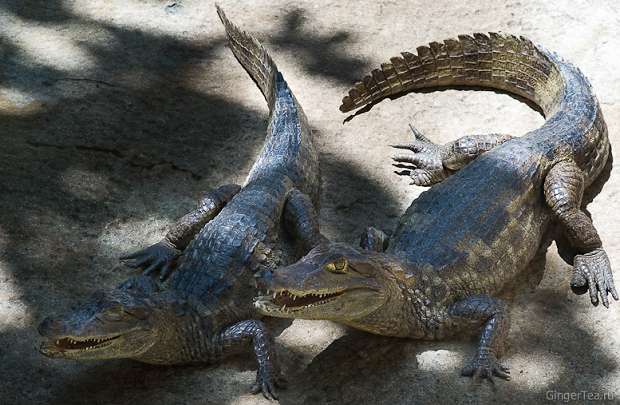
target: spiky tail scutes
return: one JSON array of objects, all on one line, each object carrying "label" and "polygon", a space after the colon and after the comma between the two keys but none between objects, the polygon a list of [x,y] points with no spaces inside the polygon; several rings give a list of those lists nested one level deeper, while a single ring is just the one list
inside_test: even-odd
[{"label": "spiky tail scutes", "polygon": [[524,97],[538,105],[546,114],[558,100],[558,92],[562,90],[557,66],[527,38],[510,35],[494,33],[485,34],[478,33],[471,35],[459,35],[457,39],[448,39],[442,42],[432,42],[427,46],[417,47],[417,54],[403,52],[401,57],[392,57],[389,63],[385,63],[355,85],[343,99],[340,108],[341,112],[347,112],[397,94],[423,88],[449,86],[467,86],[489,88],[503,90]]},{"label": "spiky tail scutes", "polygon": [[237,59],[260,88],[268,104],[269,110],[272,111],[275,103],[276,85],[276,80],[278,69],[271,57],[259,42],[253,37],[240,29],[229,20],[220,6],[216,4],[217,13],[225,28],[231,50]]}]

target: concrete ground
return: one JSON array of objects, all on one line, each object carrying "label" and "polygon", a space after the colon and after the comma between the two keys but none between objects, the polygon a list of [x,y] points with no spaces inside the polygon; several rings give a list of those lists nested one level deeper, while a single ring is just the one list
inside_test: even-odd
[{"label": "concrete ground", "polygon": [[[267,403],[263,398],[247,394],[254,377],[254,364],[249,355],[214,367],[155,367],[126,360],[82,363],[49,360],[36,353],[36,325],[45,315],[65,310],[99,288],[113,286],[127,276],[129,270],[118,265],[117,256],[158,240],[172,221],[192,208],[200,192],[226,182],[242,182],[262,144],[268,111],[260,93],[226,47],[224,33],[211,2],[183,0],[174,1],[2,0],[0,4],[0,291],[0,403],[5,404],[248,404]],[[513,97],[490,92],[454,91],[408,95],[382,104],[346,123],[338,108],[342,95],[356,79],[401,51],[463,33],[500,30],[528,36],[577,64],[590,79],[602,105],[613,146],[620,151],[620,51],[620,8],[612,0],[586,1],[455,2],[449,1],[220,1],[231,19],[264,41],[308,115],[318,137],[324,181],[320,224],[331,239],[353,242],[368,224],[390,231],[405,208],[422,191],[392,173],[389,144],[407,141],[409,121],[441,143],[468,133],[505,132],[518,135],[542,125],[543,118]],[[513,381],[477,385],[458,375],[461,365],[473,354],[475,337],[432,343],[372,336],[326,322],[296,321],[276,339],[290,387],[281,393],[281,404],[550,403],[599,397],[617,403],[620,398],[620,302],[608,309],[591,307],[586,296],[575,296],[568,290],[569,270],[552,247],[547,256],[547,271],[537,288],[523,288],[513,298],[510,346],[504,362],[512,368]],[[620,172],[617,168],[590,209],[613,264],[620,267]]]}]

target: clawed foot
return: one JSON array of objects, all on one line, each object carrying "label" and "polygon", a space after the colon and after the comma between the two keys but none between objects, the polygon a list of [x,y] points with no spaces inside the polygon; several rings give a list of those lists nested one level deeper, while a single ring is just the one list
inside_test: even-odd
[{"label": "clawed foot", "polygon": [[410,177],[412,181],[411,185],[428,186],[440,182],[446,178],[448,174],[443,166],[442,160],[441,147],[440,145],[435,144],[410,125],[410,127],[414,135],[414,139],[411,144],[401,145],[391,145],[397,149],[404,149],[409,150],[414,153],[411,155],[399,155],[392,157],[395,162],[394,166],[406,170],[396,171],[396,174]]},{"label": "clawed foot", "polygon": [[181,252],[168,242],[163,240],[155,244],[139,251],[123,256],[119,259],[126,265],[132,268],[145,268],[144,274],[148,275],[160,269],[160,279],[163,281],[172,273],[174,260],[179,256]]},{"label": "clawed foot", "polygon": [[257,372],[256,381],[253,385],[251,389],[251,394],[258,394],[260,391],[264,397],[269,400],[277,400],[278,398],[276,387],[282,389],[286,387],[286,380],[281,376],[274,377],[273,373],[267,370],[259,368]]},{"label": "clawed foot", "polygon": [[379,252],[383,252],[386,250],[388,243],[388,236],[383,232],[373,227],[368,227],[365,232],[361,235],[360,242],[360,247],[366,250],[374,251]]},{"label": "clawed foot", "polygon": [[610,262],[604,250],[600,248],[582,255],[575,256],[574,263],[574,274],[571,283],[571,287],[575,293],[580,294],[585,293],[586,289],[589,290],[591,302],[596,307],[599,302],[599,295],[604,306],[608,308],[609,304],[608,294],[610,293],[615,300],[619,299],[618,294],[615,288]]},{"label": "clawed foot", "polygon": [[504,366],[497,361],[495,355],[489,352],[490,353],[478,353],[474,359],[466,366],[462,370],[461,374],[464,376],[470,376],[477,380],[480,378],[487,378],[491,383],[495,383],[493,377],[496,376],[506,380],[510,380],[510,373],[508,367]]}]

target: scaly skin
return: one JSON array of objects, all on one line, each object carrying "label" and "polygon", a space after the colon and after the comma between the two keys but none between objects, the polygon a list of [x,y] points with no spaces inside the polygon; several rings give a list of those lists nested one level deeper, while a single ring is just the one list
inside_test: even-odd
[{"label": "scaly skin", "polygon": [[558,225],[563,232],[557,240],[565,258],[575,267],[571,286],[576,290],[589,289],[592,304],[602,301],[607,308],[609,292],[617,300],[610,264],[591,220],[585,211],[584,190],[595,194],[594,180],[605,179],[602,169],[611,167],[611,156],[606,127],[598,104],[585,77],[576,68],[525,39],[508,35],[476,34],[418,48],[418,55],[405,53],[363,79],[343,100],[342,111],[350,111],[404,91],[441,86],[474,86],[503,90],[526,98],[539,106],[547,118],[545,125],[519,138],[501,134],[468,136],[446,145],[437,145],[415,130],[412,144],[396,146],[414,153],[395,158],[406,170],[397,174],[410,176],[415,185],[436,184],[414,201],[403,216],[386,249],[385,235],[371,228],[362,240],[362,250],[341,244],[323,243],[298,262],[265,276],[262,281],[270,294],[256,299],[256,305],[262,313],[277,317],[333,320],[377,334],[424,339],[441,339],[465,329],[483,326],[477,353],[461,373],[470,376],[509,378],[508,369],[497,362],[509,324],[506,304],[495,297],[502,290],[512,285],[549,246],[548,236]]},{"label": "scaly skin", "polygon": [[[314,210],[317,205],[319,189],[318,157],[307,118],[269,55],[255,39],[235,27],[218,6],[218,13],[225,27],[232,51],[261,89],[269,105],[270,121],[265,144],[243,187],[227,185],[207,193],[195,211],[180,219],[161,242],[122,258],[129,266],[145,268],[145,274],[131,279],[113,291],[97,293],[88,304],[55,320],[48,318],[41,323],[39,330],[45,339],[40,351],[53,358],[89,359],[130,358],[149,363],[168,364],[217,361],[222,357],[251,345],[258,360],[257,380],[253,392],[262,391],[267,398],[276,398],[277,371],[271,339],[263,324],[257,320],[252,301],[256,294],[254,276],[259,271],[297,260],[319,241],[318,224]],[[163,281],[171,273],[168,284],[161,288],[146,275],[159,270]]]}]

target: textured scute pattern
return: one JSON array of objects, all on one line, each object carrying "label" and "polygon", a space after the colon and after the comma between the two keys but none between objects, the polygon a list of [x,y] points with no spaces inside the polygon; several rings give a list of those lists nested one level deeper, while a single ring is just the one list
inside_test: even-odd
[{"label": "textured scute pattern", "polygon": [[229,45],[232,51],[242,65],[248,72],[258,85],[267,101],[270,110],[272,110],[276,101],[276,88],[275,83],[278,73],[278,69],[271,57],[261,44],[254,38],[234,25],[226,16],[221,8],[216,5],[217,11],[220,18],[225,27],[226,33],[229,40]]},{"label": "textured scute pattern", "polygon": [[286,184],[275,183],[268,190],[263,187],[249,185],[229,203],[215,219],[207,224],[190,244],[182,256],[178,269],[171,281],[171,287],[183,294],[194,295],[203,300],[218,300],[219,295],[233,286],[242,273],[249,272],[249,259],[256,245],[261,241],[265,241],[269,234],[275,233],[275,228],[282,210],[286,193]]},{"label": "textured scute pattern", "polygon": [[[442,43],[434,42],[427,46],[417,47],[417,54],[403,53],[403,58],[392,58],[391,63],[385,63],[355,85],[343,99],[340,109],[344,112],[377,102],[386,97],[418,89],[436,87],[470,86],[501,90],[524,97],[539,106],[548,118],[544,126],[528,134],[534,144],[551,160],[573,159],[584,172],[586,185],[591,184],[601,172],[608,158],[610,148],[606,126],[597,100],[587,79],[580,70],[557,55],[533,45],[529,39],[508,34],[488,33],[490,34],[459,35],[458,40],[450,39]],[[429,185],[434,182],[425,181],[423,185]]]},{"label": "textured scute pattern", "polygon": [[249,287],[253,269],[252,256],[257,245],[277,243],[284,204],[289,193],[293,188],[316,191],[310,196],[315,200],[318,181],[318,158],[312,142],[311,135],[306,118],[272,59],[259,42],[232,24],[218,6],[218,13],[225,26],[231,49],[237,58],[262,90],[270,108],[270,121],[264,146],[250,172],[244,186],[211,222],[207,223],[190,243],[180,260],[179,268],[170,281],[170,286],[181,296],[189,296],[205,304],[221,303],[224,307],[231,302],[236,302],[243,307],[248,305],[250,298]]},{"label": "textured scute pattern", "polygon": [[[394,157],[397,166],[409,169],[396,174],[410,175],[416,185],[435,185],[415,199],[401,219],[382,260],[367,258],[367,265],[374,270],[374,277],[382,283],[384,303],[370,313],[356,318],[354,309],[344,313],[332,312],[329,317],[377,334],[430,339],[440,339],[475,322],[484,323],[476,357],[463,371],[463,375],[508,378],[507,368],[499,364],[496,357],[505,337],[509,322],[503,303],[492,297],[514,284],[548,245],[550,229],[559,221],[574,247],[589,253],[576,256],[572,287],[588,287],[592,304],[597,305],[599,293],[606,307],[609,293],[618,300],[606,252],[593,252],[600,247],[600,239],[581,203],[584,190],[602,172],[609,155],[609,142],[600,107],[585,76],[576,68],[555,55],[538,49],[527,39],[492,33],[488,36],[477,34],[417,48],[417,55],[406,53],[375,70],[344,97],[341,111],[346,112],[408,90],[442,86],[451,87],[464,85],[503,90],[534,102],[547,117],[545,124],[520,138],[501,136],[464,137],[449,145],[435,145],[413,128],[415,139],[412,144],[394,146],[399,149],[410,149],[415,155]],[[426,177],[416,182],[415,172],[425,171]],[[291,289],[308,287],[295,285]]]},{"label": "textured scute pattern", "polygon": [[[551,72],[554,68],[546,56],[533,45],[531,41],[523,37],[518,38],[512,35],[493,33],[485,34],[477,33],[472,36],[459,34],[458,39],[448,39],[442,42],[432,42],[427,46],[417,47],[417,53],[403,52],[401,57],[392,57],[390,63],[383,63],[380,69],[376,69],[356,85],[342,101],[341,111],[346,112],[389,96],[413,89],[446,85],[474,85],[508,90],[539,103],[547,104],[544,94],[537,93],[537,89],[546,85]],[[548,106],[542,105],[543,109]]]},{"label": "textured scute pattern", "polygon": [[[514,143],[504,145],[482,156],[452,176],[421,194],[403,216],[387,250],[403,256],[420,266],[430,265],[438,271],[453,263],[457,269],[479,248],[490,252],[496,244],[502,244],[499,237],[513,239],[518,234],[526,232],[531,220],[523,221],[526,217],[542,215],[542,204],[533,212],[530,208],[538,197],[535,183],[541,184],[537,158],[525,155],[528,149],[522,139]],[[490,257],[486,253],[479,258],[486,261],[475,267],[482,271],[494,272],[499,266],[484,267],[495,261],[495,255]],[[522,221],[517,220],[518,215],[523,215]],[[532,242],[522,241],[528,245]]]}]

